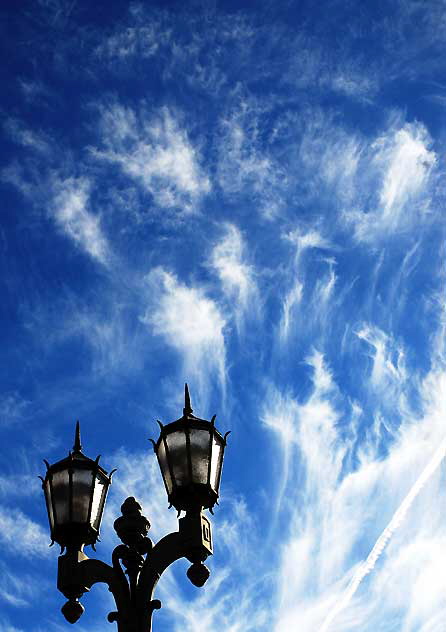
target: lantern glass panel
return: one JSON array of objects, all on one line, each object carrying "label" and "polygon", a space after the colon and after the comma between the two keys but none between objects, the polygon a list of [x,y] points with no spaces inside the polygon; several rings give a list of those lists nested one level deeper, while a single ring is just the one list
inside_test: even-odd
[{"label": "lantern glass panel", "polygon": [[196,429],[192,428],[190,431],[190,443],[192,467],[192,479],[194,483],[208,484],[209,462],[210,434],[208,430],[204,429]]},{"label": "lantern glass panel", "polygon": [[163,438],[160,443],[157,451],[157,455],[160,466],[162,473],[166,486],[169,495],[172,491],[173,486],[172,484],[172,480],[169,467],[169,464],[167,460],[165,447]]},{"label": "lantern glass panel", "polygon": [[168,450],[168,457],[171,464],[174,479],[176,486],[183,486],[189,484],[189,472],[187,452],[186,436],[185,431],[179,430],[166,435],[167,446]]},{"label": "lantern glass panel", "polygon": [[222,443],[221,439],[214,435],[212,443],[212,455],[211,459],[210,482],[211,486],[214,491],[218,493],[219,482],[222,463],[223,449]]},{"label": "lantern glass panel", "polygon": [[97,530],[99,530],[100,524],[101,519],[105,501],[105,497],[107,492],[108,486],[108,481],[99,473],[97,473],[95,479],[93,496],[90,521],[92,526]]},{"label": "lantern glass panel", "polygon": [[54,517],[52,504],[51,499],[51,491],[49,479],[48,478],[45,482],[44,486],[44,490],[48,514],[50,525],[51,530],[55,529],[54,528]]},{"label": "lantern glass panel", "polygon": [[70,502],[69,493],[70,489],[69,482],[69,473],[67,469],[56,472],[53,473],[52,478],[53,501],[54,505],[56,522],[57,525],[67,524],[70,520]]},{"label": "lantern glass panel", "polygon": [[73,507],[72,514],[72,521],[78,523],[87,523],[91,497],[93,480],[93,472],[89,469],[75,469],[72,474],[73,480],[73,494],[72,503]]}]

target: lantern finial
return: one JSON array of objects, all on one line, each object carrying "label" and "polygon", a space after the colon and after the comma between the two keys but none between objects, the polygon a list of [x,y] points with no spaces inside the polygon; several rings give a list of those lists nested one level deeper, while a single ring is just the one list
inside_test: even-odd
[{"label": "lantern finial", "polygon": [[190,397],[189,392],[188,385],[189,384],[185,383],[185,405],[183,409],[183,414],[186,415],[190,414],[194,411],[191,407]]},{"label": "lantern finial", "polygon": [[81,452],[82,448],[81,442],[80,431],[80,424],[78,420],[76,423],[75,439],[73,447],[73,452],[77,453]]}]

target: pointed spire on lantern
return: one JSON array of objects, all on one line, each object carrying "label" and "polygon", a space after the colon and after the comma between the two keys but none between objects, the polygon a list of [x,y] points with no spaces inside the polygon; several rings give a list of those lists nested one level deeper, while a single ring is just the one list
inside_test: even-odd
[{"label": "pointed spire on lantern", "polygon": [[78,420],[76,423],[75,439],[73,447],[73,451],[74,453],[78,453],[82,451],[81,439],[80,434],[80,424]]},{"label": "pointed spire on lantern", "polygon": [[189,392],[188,385],[189,384],[185,383],[185,405],[183,409],[183,414],[186,416],[192,413],[194,411],[191,407],[190,397]]}]

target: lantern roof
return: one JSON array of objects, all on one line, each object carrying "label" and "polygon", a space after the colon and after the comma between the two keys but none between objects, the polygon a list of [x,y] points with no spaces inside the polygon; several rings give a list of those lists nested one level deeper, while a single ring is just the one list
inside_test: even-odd
[{"label": "lantern roof", "polygon": [[163,434],[172,432],[186,425],[192,426],[196,428],[208,428],[212,426],[216,435],[222,438],[225,443],[226,443],[225,439],[215,427],[215,422],[216,414],[209,420],[203,419],[193,415],[193,408],[192,410],[189,391],[187,382],[185,384],[185,397],[183,411],[183,415],[179,418],[165,425],[158,420],[161,432],[161,436],[159,438],[157,444],[160,441]]},{"label": "lantern roof", "polygon": [[99,465],[100,455],[98,455],[94,460],[82,453],[82,449],[80,429],[80,422],[77,420],[73,447],[69,452],[68,456],[51,465],[44,459],[48,471],[52,472],[61,470],[71,466],[76,462],[76,466],[83,468],[89,468],[94,467],[102,473],[107,475],[107,472]]}]

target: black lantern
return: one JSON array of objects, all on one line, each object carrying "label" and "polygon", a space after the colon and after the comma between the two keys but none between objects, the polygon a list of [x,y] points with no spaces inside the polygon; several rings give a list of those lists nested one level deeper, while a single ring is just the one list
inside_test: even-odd
[{"label": "black lantern", "polygon": [[161,433],[158,441],[153,443],[164,481],[170,504],[180,511],[206,508],[211,509],[218,500],[220,482],[226,438],[229,432],[222,436],[214,426],[215,416],[210,421],[198,418],[192,414],[189,393],[187,383],[185,389],[185,404],[182,417],[164,426],[159,422]]},{"label": "black lantern", "polygon": [[59,543],[61,547],[77,547],[80,551],[83,545],[94,545],[98,538],[100,525],[107,494],[113,472],[109,475],[99,464],[99,455],[95,461],[82,454],[79,423],[77,421],[74,447],[67,457],[52,465],[45,461],[47,468],[46,478],[42,480],[51,532],[52,541]]}]

